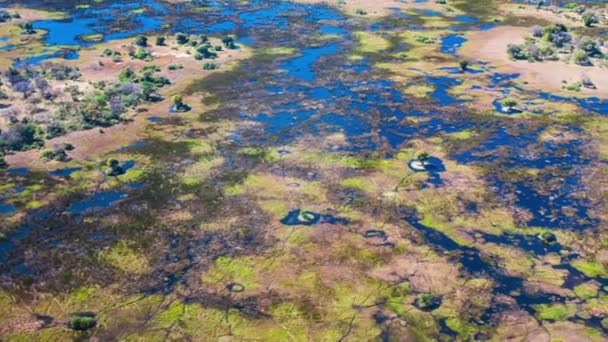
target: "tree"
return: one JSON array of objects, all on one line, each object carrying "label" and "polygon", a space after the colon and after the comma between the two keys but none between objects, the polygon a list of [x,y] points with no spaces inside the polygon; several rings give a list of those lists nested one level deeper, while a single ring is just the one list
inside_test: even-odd
[{"label": "tree", "polygon": [[586,12],[582,14],[582,18],[583,22],[586,27],[590,27],[597,23],[598,23],[598,21],[597,17],[594,13],[588,12]]},{"label": "tree", "polygon": [[163,36],[158,36],[156,39],[156,45],[159,46],[164,46],[165,44],[165,40],[167,39]]},{"label": "tree", "polygon": [[33,24],[28,22],[28,23],[23,24],[22,29],[23,29],[23,33],[29,35],[37,33],[33,26]]},{"label": "tree", "polygon": [[467,60],[460,60],[459,63],[460,68],[463,72],[467,70],[469,63]]},{"label": "tree", "polygon": [[186,44],[189,40],[189,38],[186,34],[182,33],[177,33],[176,35],[176,39],[178,44],[182,45]]},{"label": "tree", "polygon": [[141,35],[137,37],[135,41],[135,44],[141,47],[147,47],[148,45],[148,38],[145,36]]},{"label": "tree", "polygon": [[507,99],[502,100],[502,105],[507,111],[511,111],[517,104],[517,102],[513,99],[509,98],[505,98]]},{"label": "tree", "polygon": [[417,159],[419,161],[424,163],[425,162],[429,160],[430,156],[427,152],[422,152],[418,154]]},{"label": "tree", "polygon": [[236,47],[234,38],[230,36],[228,36],[224,38],[223,37],[222,41],[226,48],[231,49],[235,49]]},{"label": "tree", "polygon": [[180,108],[184,105],[182,96],[180,95],[175,95],[172,97],[172,101],[176,108]]},{"label": "tree", "polygon": [[35,91],[32,85],[29,80],[23,80],[13,84],[13,86],[12,87],[14,91],[19,92],[23,94],[23,98],[26,99],[32,94],[35,92]]}]

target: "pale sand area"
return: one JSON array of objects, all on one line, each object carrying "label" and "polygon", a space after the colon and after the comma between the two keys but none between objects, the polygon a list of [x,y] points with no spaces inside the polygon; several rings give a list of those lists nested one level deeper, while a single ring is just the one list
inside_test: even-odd
[{"label": "pale sand area", "polygon": [[[414,9],[430,9],[444,12],[441,10],[447,6],[445,5],[437,4],[434,0],[430,0],[425,3],[415,3],[411,0],[406,3],[396,0],[347,0],[342,4],[338,4],[338,0],[295,0],[295,2],[311,4],[326,4],[337,8],[349,15],[357,15],[357,9],[363,9],[367,14],[363,17],[370,17],[374,18],[387,16],[395,12],[391,9],[399,9],[403,11]],[[444,13],[447,15],[460,14],[456,11],[455,13]]]},{"label": "pale sand area", "polygon": [[486,61],[498,68],[496,72],[509,73],[521,73],[520,80],[528,82],[529,86],[539,89],[554,92],[562,92],[563,81],[570,83],[581,80],[581,75],[585,74],[596,84],[597,89],[583,89],[579,92],[568,92],[569,96],[578,94],[588,96],[608,97],[608,69],[598,66],[592,66],[588,67],[559,61],[535,62],[521,61],[514,61],[510,59],[506,51],[508,44],[514,43],[518,44],[523,43],[524,37],[530,35],[530,29],[528,28],[506,26],[484,31],[473,32],[467,35],[468,40],[459,51],[460,55],[472,61]]}]

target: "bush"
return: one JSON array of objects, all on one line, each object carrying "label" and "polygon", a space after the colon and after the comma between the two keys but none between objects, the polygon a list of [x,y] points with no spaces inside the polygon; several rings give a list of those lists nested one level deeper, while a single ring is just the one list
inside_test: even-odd
[{"label": "bush", "polygon": [[602,54],[597,42],[592,39],[593,38],[587,37],[583,37],[579,42],[579,48],[584,51],[585,51],[586,55],[590,57],[600,57],[603,55]]},{"label": "bush", "polygon": [[580,50],[580,49],[574,52],[572,56],[575,63],[581,65],[585,65],[589,64],[589,60],[587,54],[584,50]]},{"label": "bush", "polygon": [[74,330],[83,331],[91,329],[95,327],[97,323],[96,318],[92,315],[75,315],[71,320],[69,326]]},{"label": "bush", "polygon": [[167,68],[172,71],[174,70],[183,69],[183,65],[181,64],[169,64]]},{"label": "bush", "polygon": [[582,83],[578,81],[567,85],[563,86],[563,89],[570,91],[575,91],[577,92],[581,90],[582,84]]},{"label": "bush", "polygon": [[142,60],[147,60],[151,59],[152,56],[148,50],[143,48],[139,48],[132,56],[134,58]]},{"label": "bush", "polygon": [[528,59],[527,55],[526,54],[523,50],[521,46],[516,44],[509,44],[507,47],[507,52],[512,59],[519,60]]},{"label": "bush", "polygon": [[135,74],[132,69],[128,68],[123,68],[119,73],[118,78],[120,82],[130,82],[134,80],[135,76]]},{"label": "bush", "polygon": [[158,36],[156,39],[155,45],[156,44],[158,46],[164,46],[165,44],[165,40],[167,39],[163,36]]},{"label": "bush", "polygon": [[204,63],[203,66],[203,70],[213,70],[217,69],[217,65],[213,63]]}]

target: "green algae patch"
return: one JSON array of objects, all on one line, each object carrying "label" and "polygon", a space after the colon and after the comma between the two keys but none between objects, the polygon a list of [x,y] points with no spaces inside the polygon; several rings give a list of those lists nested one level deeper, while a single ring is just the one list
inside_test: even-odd
[{"label": "green algae patch", "polygon": [[597,277],[608,278],[608,272],[603,264],[593,261],[588,261],[584,259],[577,259],[571,262],[571,264],[573,267],[587,276],[592,278]]},{"label": "green algae patch", "polygon": [[359,46],[358,51],[362,53],[377,53],[382,51],[388,49],[391,45],[389,41],[383,38],[378,34],[371,33],[369,32],[359,31],[354,33],[354,37],[358,40]]},{"label": "green algae patch", "polygon": [[150,268],[147,258],[128,245],[127,241],[119,241],[118,243],[111,247],[108,251],[102,252],[100,256],[102,260],[106,261],[114,267],[121,270],[126,273],[135,274],[144,274],[148,272]]},{"label": "green algae patch", "polygon": [[536,316],[541,320],[546,321],[564,321],[572,317],[576,314],[576,305],[572,304],[542,304],[534,307],[537,312]]}]

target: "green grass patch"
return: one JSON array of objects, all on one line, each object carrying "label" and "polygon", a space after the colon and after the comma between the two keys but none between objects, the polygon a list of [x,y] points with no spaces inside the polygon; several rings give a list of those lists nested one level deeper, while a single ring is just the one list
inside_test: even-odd
[{"label": "green grass patch", "polygon": [[538,311],[536,315],[538,319],[548,321],[564,321],[572,317],[576,314],[576,306],[573,304],[543,304],[535,306],[535,310]]}]

